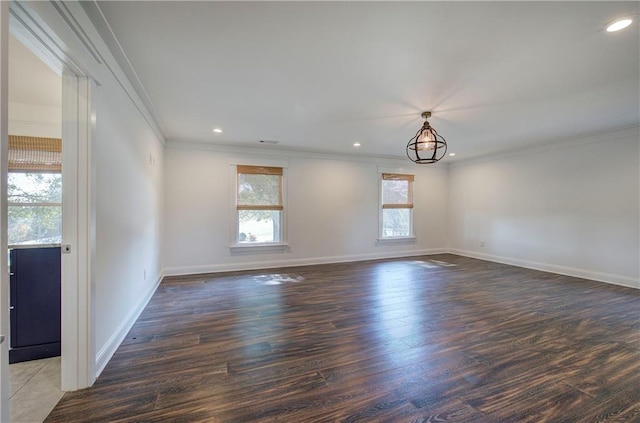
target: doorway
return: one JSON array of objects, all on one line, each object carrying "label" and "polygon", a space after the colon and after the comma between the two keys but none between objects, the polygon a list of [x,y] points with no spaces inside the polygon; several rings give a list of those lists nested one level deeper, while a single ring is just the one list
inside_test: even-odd
[{"label": "doorway", "polygon": [[[9,31],[39,58],[62,75],[62,135],[65,145],[62,156],[64,187],[62,194],[63,214],[62,237],[62,301],[61,388],[66,391],[81,389],[92,385],[95,380],[94,323],[92,316],[92,274],[95,246],[95,201],[92,196],[93,172],[94,168],[91,158],[91,142],[95,130],[96,116],[95,105],[92,100],[96,83],[87,76],[85,70],[79,68],[62,40],[38,13],[42,13],[51,18],[51,12],[56,13],[51,3],[27,3],[15,2],[0,2],[0,142],[0,243],[0,249],[7,250],[7,209],[8,85]],[[8,343],[0,339],[0,420],[9,421],[9,386]],[[8,305],[0,311],[0,334],[4,336],[9,334],[9,284],[7,256],[0,253],[0,303]],[[64,29],[64,25],[58,24],[58,28]]]},{"label": "doorway", "polygon": [[7,201],[7,232],[10,262],[10,326],[9,347],[10,403],[10,421],[42,421],[61,398],[61,288],[62,188],[62,76],[47,65],[12,35],[9,40],[8,154]]}]

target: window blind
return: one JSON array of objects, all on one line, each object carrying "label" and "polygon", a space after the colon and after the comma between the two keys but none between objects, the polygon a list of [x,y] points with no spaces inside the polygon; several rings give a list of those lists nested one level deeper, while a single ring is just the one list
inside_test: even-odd
[{"label": "window blind", "polygon": [[382,176],[382,209],[400,209],[413,208],[413,191],[412,187],[414,179],[414,175],[401,174],[383,173]]},{"label": "window blind", "polygon": [[237,165],[237,174],[250,174],[273,175],[278,175],[283,176],[283,168],[279,167],[252,166],[246,165]]},{"label": "window blind", "polygon": [[385,180],[398,180],[409,181],[413,182],[414,180],[414,175],[404,174],[383,173],[382,175],[382,179]]},{"label": "window blind", "polygon": [[283,210],[282,197],[282,181],[283,169],[279,167],[251,166],[244,165],[237,165],[237,210]]},{"label": "window blind", "polygon": [[62,140],[59,138],[51,138],[10,135],[8,137],[8,172],[21,172],[26,173],[30,172],[47,173],[61,173],[62,167]]}]

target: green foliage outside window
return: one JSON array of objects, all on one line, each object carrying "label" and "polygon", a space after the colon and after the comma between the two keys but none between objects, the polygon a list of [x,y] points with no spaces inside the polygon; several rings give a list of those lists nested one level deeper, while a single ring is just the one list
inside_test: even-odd
[{"label": "green foliage outside window", "polygon": [[9,245],[22,244],[57,243],[61,242],[61,225],[62,209],[61,205],[62,187],[62,178],[60,174],[38,173],[8,173],[8,241]]}]

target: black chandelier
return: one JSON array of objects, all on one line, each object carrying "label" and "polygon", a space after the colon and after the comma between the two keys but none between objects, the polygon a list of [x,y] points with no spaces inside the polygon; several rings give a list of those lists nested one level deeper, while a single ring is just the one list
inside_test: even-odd
[{"label": "black chandelier", "polygon": [[427,119],[431,116],[431,111],[426,111],[421,114],[425,120],[424,124],[412,139],[407,143],[406,151],[408,158],[414,162],[420,164],[428,164],[437,162],[445,156],[447,149],[447,144],[444,138],[438,134],[436,130],[431,126]]}]

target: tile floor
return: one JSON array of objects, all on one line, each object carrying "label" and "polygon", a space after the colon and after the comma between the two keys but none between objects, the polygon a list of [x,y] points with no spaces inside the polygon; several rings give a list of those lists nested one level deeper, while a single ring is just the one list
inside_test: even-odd
[{"label": "tile floor", "polygon": [[60,389],[60,357],[44,359],[13,364],[9,365],[10,381],[10,423],[42,423],[64,394]]}]

